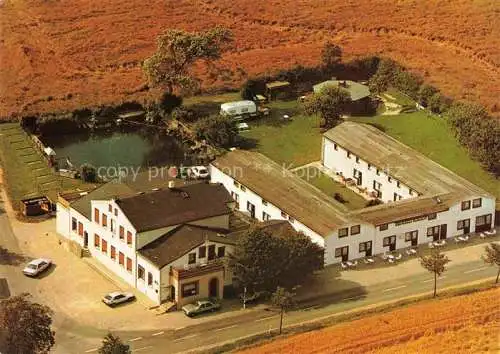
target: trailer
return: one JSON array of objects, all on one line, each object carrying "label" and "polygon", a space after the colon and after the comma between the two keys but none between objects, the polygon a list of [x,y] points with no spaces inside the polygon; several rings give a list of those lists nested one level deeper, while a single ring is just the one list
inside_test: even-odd
[{"label": "trailer", "polygon": [[220,114],[224,116],[230,117],[241,120],[247,118],[251,117],[255,117],[258,115],[257,106],[253,101],[247,100],[240,101],[228,102],[220,105]]}]

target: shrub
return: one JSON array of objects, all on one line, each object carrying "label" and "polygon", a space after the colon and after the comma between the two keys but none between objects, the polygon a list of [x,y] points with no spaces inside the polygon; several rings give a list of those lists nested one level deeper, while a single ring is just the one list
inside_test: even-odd
[{"label": "shrub", "polygon": [[81,178],[83,181],[92,183],[97,181],[97,173],[95,167],[89,164],[83,164],[80,168],[80,174]]},{"label": "shrub", "polygon": [[196,121],[198,117],[193,110],[190,109],[184,106],[182,106],[174,108],[171,114],[172,119],[175,119],[180,121],[187,122],[191,123]]},{"label": "shrub", "polygon": [[343,204],[347,202],[346,201],[340,193],[336,192],[334,195],[334,199],[339,202]]},{"label": "shrub", "polygon": [[367,207],[369,207],[379,205],[384,203],[379,199],[378,198],[376,199],[372,199],[368,201],[365,205]]},{"label": "shrub", "polygon": [[198,138],[207,140],[209,143],[218,147],[230,147],[233,145],[238,134],[238,130],[236,126],[236,123],[233,119],[218,115],[213,115],[200,119],[196,124],[195,131]]}]

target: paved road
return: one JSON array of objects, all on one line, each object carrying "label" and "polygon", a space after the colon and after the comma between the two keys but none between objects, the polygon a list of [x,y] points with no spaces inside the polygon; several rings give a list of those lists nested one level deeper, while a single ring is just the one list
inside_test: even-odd
[{"label": "paved road", "polygon": [[[243,315],[222,320],[213,321],[176,330],[124,332],[115,333],[131,345],[133,352],[156,353],[179,353],[217,344],[258,333],[276,329],[279,323],[278,313],[264,309],[259,311],[253,311]],[[299,309],[286,314],[285,319],[285,326],[312,320],[326,316],[357,308],[402,298],[432,290],[433,284],[433,278],[431,274],[422,274],[416,276],[385,282],[366,288],[357,288],[330,296],[319,301],[302,304]],[[448,271],[439,280],[438,287],[446,287],[494,277],[497,269],[487,266],[480,260],[449,267]],[[91,353],[96,352],[100,341],[96,340],[95,347],[82,348],[81,353]]]}]

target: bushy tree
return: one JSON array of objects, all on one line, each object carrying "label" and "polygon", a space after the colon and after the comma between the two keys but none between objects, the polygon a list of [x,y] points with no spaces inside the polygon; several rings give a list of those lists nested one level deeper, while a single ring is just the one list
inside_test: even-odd
[{"label": "bushy tree", "polygon": [[55,342],[55,332],[51,329],[52,321],[52,311],[49,307],[36,303],[30,301],[30,295],[26,293],[1,301],[0,302],[0,351],[4,353],[15,354],[38,353],[48,353]]},{"label": "bushy tree", "polygon": [[422,106],[427,107],[429,107],[430,103],[432,97],[439,93],[439,91],[434,87],[430,85],[426,84],[425,84],[420,87],[420,88],[418,96],[419,96],[419,102]]},{"label": "bushy tree", "polygon": [[280,318],[279,333],[281,336],[282,332],[283,320],[283,315],[285,311],[293,307],[295,304],[294,297],[293,299],[294,294],[288,291],[282,287],[277,287],[276,291],[271,295],[271,300],[273,305],[280,308]]},{"label": "bushy tree", "polygon": [[437,293],[437,277],[441,276],[446,270],[446,264],[451,261],[443,254],[438,250],[433,250],[430,256],[421,256],[420,262],[423,267],[430,272],[434,274],[434,290],[433,297],[436,297]]},{"label": "bushy tree", "polygon": [[239,239],[234,252],[230,257],[230,265],[237,279],[252,292],[261,291],[271,293],[279,286],[290,288],[302,283],[306,279],[316,270],[321,269],[324,262],[323,249],[311,241],[309,237],[297,232],[290,227],[274,228],[269,228],[254,227]]},{"label": "bushy tree", "polygon": [[321,91],[308,97],[304,103],[303,107],[306,114],[318,114],[322,119],[322,127],[327,128],[331,128],[338,124],[341,120],[341,116],[348,111],[351,100],[349,92],[341,88],[333,86],[326,86],[321,89]]},{"label": "bushy tree", "polygon": [[196,124],[195,131],[198,138],[207,140],[209,143],[218,147],[231,147],[234,143],[238,133],[237,125],[235,120],[231,118],[219,115],[213,115],[200,119]]},{"label": "bushy tree", "polygon": [[500,275],[500,244],[496,243],[491,243],[485,247],[485,254],[483,258],[484,262],[493,266],[497,266],[498,270],[496,279],[495,283],[498,283]]},{"label": "bushy tree", "polygon": [[434,113],[441,113],[446,110],[446,106],[442,96],[439,92],[437,92],[428,98],[427,102],[427,106],[430,111]]},{"label": "bushy tree", "polygon": [[157,42],[157,49],[155,53],[144,61],[142,67],[150,86],[164,88],[167,93],[173,93],[175,88],[179,88],[185,90],[193,90],[197,85],[197,81],[190,72],[190,68],[197,62],[201,60],[211,62],[220,58],[221,54],[232,40],[232,34],[228,29],[221,27],[215,27],[205,32],[195,33],[172,29],[168,30],[159,36]]},{"label": "bushy tree", "polygon": [[102,346],[99,348],[98,353],[101,354],[130,354],[131,352],[129,345],[124,344],[119,337],[115,336],[111,333],[108,333],[102,342]]},{"label": "bushy tree", "polygon": [[370,91],[374,93],[382,93],[386,91],[390,87],[394,81],[395,73],[398,67],[398,65],[393,60],[387,59],[381,59],[379,63],[378,68],[375,74],[370,78],[369,83]]},{"label": "bushy tree", "polygon": [[422,81],[420,77],[414,74],[403,69],[402,67],[398,66],[394,74],[394,80],[391,85],[393,86],[413,99],[418,100],[419,91]]},{"label": "bushy tree", "polygon": [[342,51],[341,47],[335,44],[330,42],[326,42],[322,48],[321,57],[322,64],[325,69],[330,70],[334,69],[337,65],[341,63],[342,57]]}]

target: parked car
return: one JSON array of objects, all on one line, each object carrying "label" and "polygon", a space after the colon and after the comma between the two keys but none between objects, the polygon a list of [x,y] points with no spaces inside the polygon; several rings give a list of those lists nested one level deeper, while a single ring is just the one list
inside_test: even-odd
[{"label": "parked car", "polygon": [[23,272],[25,275],[34,277],[46,270],[51,266],[52,262],[50,259],[42,258],[41,258],[30,261],[23,270]]},{"label": "parked car", "polygon": [[220,303],[212,299],[205,300],[200,300],[190,304],[188,304],[182,307],[182,311],[189,317],[193,317],[202,313],[215,311],[219,310],[221,306]]},{"label": "parked car", "polygon": [[208,169],[204,166],[195,166],[191,168],[191,171],[194,177],[200,179],[208,178],[209,177],[209,173]]},{"label": "parked car", "polygon": [[241,132],[250,130],[250,128],[248,124],[243,122],[244,123],[238,123],[237,126],[238,131]]},{"label": "parked car", "polygon": [[119,292],[113,292],[105,295],[102,300],[105,304],[111,307],[134,300],[135,299],[135,295],[131,293]]}]

